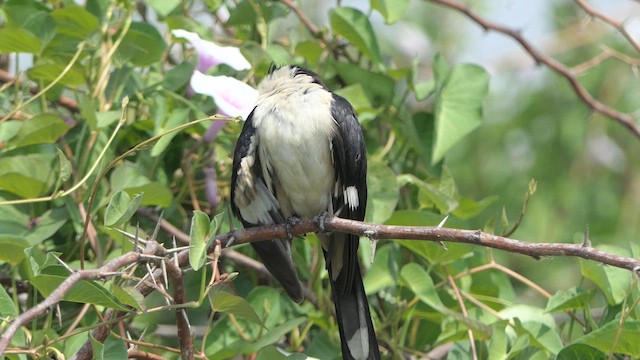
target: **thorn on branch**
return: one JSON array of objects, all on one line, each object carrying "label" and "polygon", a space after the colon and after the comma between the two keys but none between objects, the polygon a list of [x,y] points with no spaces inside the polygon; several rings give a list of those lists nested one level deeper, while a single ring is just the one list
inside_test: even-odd
[{"label": "thorn on branch", "polygon": [[591,244],[589,236],[589,227],[587,223],[586,229],[581,246],[584,248],[592,247],[591,246]]}]

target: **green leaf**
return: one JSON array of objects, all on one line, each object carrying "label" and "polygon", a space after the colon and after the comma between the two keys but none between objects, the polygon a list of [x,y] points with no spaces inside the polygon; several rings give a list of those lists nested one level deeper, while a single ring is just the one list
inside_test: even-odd
[{"label": "green leaf", "polygon": [[18,315],[18,310],[16,305],[13,301],[12,297],[5,290],[4,286],[0,286],[0,315],[3,319],[12,318]]},{"label": "green leaf", "polygon": [[581,309],[586,306],[595,293],[592,289],[585,291],[580,288],[574,287],[566,291],[560,290],[557,292],[548,300],[545,312],[563,311],[570,310]]},{"label": "green leaf", "polygon": [[189,238],[190,242],[189,255],[189,261],[192,268],[196,271],[200,269],[205,262],[206,258],[207,242],[210,230],[210,220],[207,214],[201,211],[194,210],[191,221],[190,234]]},{"label": "green leaf", "polygon": [[69,6],[54,10],[51,14],[56,24],[58,33],[75,39],[84,40],[93,32],[98,29],[99,21],[95,16],[80,6]]},{"label": "green leaf", "polygon": [[[608,353],[613,350],[614,353],[628,355],[634,358],[640,357],[640,343],[638,340],[640,337],[640,320],[627,320],[621,327],[619,319],[615,319],[605,325],[578,339],[573,343],[579,343],[586,344],[595,348],[604,353]],[[611,349],[615,341],[616,344],[615,349]]]},{"label": "green leaf", "polygon": [[93,337],[92,333],[89,335],[92,346],[93,354],[93,360],[104,360],[104,345]]},{"label": "green leaf", "polygon": [[181,3],[180,0],[147,0],[146,3],[151,7],[152,7],[157,14],[162,17],[166,17],[169,14]]},{"label": "green leaf", "polygon": [[[186,108],[176,108],[171,114],[162,125],[158,127],[155,131],[155,135],[158,135],[178,126],[186,123],[189,121],[189,117],[190,109]],[[165,135],[157,141],[153,148],[151,152],[151,156],[155,157],[161,154],[169,145],[174,137],[180,133],[177,131],[175,131]]]},{"label": "green leaf", "polygon": [[418,298],[423,302],[435,309],[440,310],[445,308],[436,291],[435,286],[431,277],[422,267],[415,263],[409,263],[404,265],[401,271],[401,276],[404,281],[404,285],[411,289]]},{"label": "green leaf", "polygon": [[177,92],[188,84],[193,73],[195,69],[195,66],[192,62],[184,61],[167,71],[163,79],[163,85],[167,90]]},{"label": "green leaf", "polygon": [[7,146],[11,147],[17,147],[43,143],[55,143],[70,127],[63,119],[56,115],[43,113],[36,116],[28,120],[26,120],[16,135]]},{"label": "green leaf", "polygon": [[152,182],[141,186],[128,188],[125,190],[131,195],[140,194],[144,194],[139,205],[144,206],[154,206],[169,207],[173,198],[173,193],[165,185],[158,182]]},{"label": "green leaf", "polygon": [[395,173],[382,162],[373,161],[369,163],[367,176],[368,190],[368,196],[366,217],[366,221],[378,224],[384,223],[391,215],[395,209],[399,198],[399,189]]},{"label": "green leaf", "polygon": [[421,111],[418,111],[411,115],[402,112],[398,115],[402,121],[402,125],[401,129],[403,137],[408,141],[408,145],[419,155],[423,163],[428,166],[430,164],[434,138],[434,129],[435,123],[433,114]]},{"label": "green leaf", "polygon": [[60,256],[61,254],[57,252],[47,252],[46,254],[36,246],[32,246],[24,250],[26,257],[29,262],[28,264],[26,278],[30,280],[41,273],[42,270],[48,267],[53,266],[60,266],[55,256]]},{"label": "green leaf", "polygon": [[11,120],[0,123],[0,142],[7,143],[13,138],[17,135],[23,125],[23,121],[14,120]]},{"label": "green leaf", "polygon": [[104,343],[104,352],[102,360],[115,360],[126,359],[128,358],[127,347],[123,340],[119,338],[112,336],[108,336]]},{"label": "green leaf", "polygon": [[[447,243],[447,250],[445,250],[439,245],[434,242],[426,241],[402,240],[394,241],[430,263],[452,262],[462,259],[471,255],[473,250],[473,245],[455,243]],[[436,226],[442,221],[443,216],[432,212],[421,210],[397,210],[393,215],[386,223],[390,225],[411,226]],[[449,219],[449,224],[454,227],[457,225],[453,219]]]},{"label": "green leaf", "polygon": [[373,106],[381,106],[391,104],[395,93],[396,81],[392,78],[385,74],[368,70],[358,65],[346,63],[334,63],[333,65],[341,78],[345,81],[347,85],[352,84],[362,84],[363,87],[372,103]]},{"label": "green leaf", "polygon": [[[616,305],[621,303],[627,295],[627,290],[632,277],[630,272],[623,269],[611,267],[604,267],[600,264],[596,262],[580,259],[580,265],[581,271],[583,275],[595,283],[602,292],[610,305]],[[598,249],[621,256],[628,256],[628,252],[623,249],[611,246],[602,246]]]},{"label": "green leaf", "polygon": [[[255,26],[258,22],[257,16],[256,12],[251,2],[252,1],[242,0],[232,9],[230,9],[230,14],[229,18],[225,23],[230,26],[247,25]],[[284,5],[279,2],[260,2],[260,7],[261,15],[267,23],[268,23],[274,19],[284,17],[284,16],[288,10]]]},{"label": "green leaf", "polygon": [[373,109],[373,107],[362,84],[354,84],[342,88],[336,91],[335,93],[343,97],[353,106],[356,113],[361,114],[365,111]]},{"label": "green leaf", "polygon": [[31,245],[29,243],[24,237],[20,236],[13,235],[7,234],[0,234],[0,249],[3,249],[0,252],[0,262],[6,262],[14,266],[20,263],[25,257],[24,250]]},{"label": "green leaf", "polygon": [[218,354],[222,358],[229,358],[239,353],[244,354],[251,354],[257,352],[266,346],[277,343],[277,342],[282,340],[285,335],[308,319],[304,316],[294,318],[290,319],[266,332],[254,342],[250,342],[240,341],[230,344],[226,352],[224,351]]},{"label": "green leaf", "polygon": [[507,352],[509,344],[509,339],[506,332],[507,328],[507,324],[503,321],[500,321],[492,324],[492,335],[488,343],[488,359],[491,360],[503,359],[507,359]]},{"label": "green leaf", "polygon": [[453,215],[461,219],[468,219],[472,218],[476,216],[486,209],[498,200],[498,196],[490,196],[478,201],[477,201],[464,197],[458,198],[458,207],[453,211]]},{"label": "green leaf", "polygon": [[163,53],[166,48],[166,44],[162,36],[153,25],[143,22],[133,22],[116,52],[120,64],[131,63],[137,66],[147,66],[159,61]]},{"label": "green leaf", "polygon": [[130,306],[134,308],[139,311],[146,311],[146,307],[145,298],[140,291],[133,286],[128,286],[122,287],[112,284],[111,289],[115,297],[122,303]]},{"label": "green leaf", "polygon": [[42,44],[38,38],[26,30],[19,28],[4,28],[0,30],[0,48],[0,53],[20,53],[18,52],[37,54],[40,52]]},{"label": "green leaf", "polygon": [[121,116],[121,110],[112,110],[114,111],[100,112],[95,114],[96,120],[96,125],[98,129],[103,129],[118,121]]},{"label": "green leaf", "polygon": [[586,344],[578,344],[574,343],[563,348],[558,354],[555,360],[602,360],[606,359],[605,353],[593,347]]},{"label": "green leaf", "polygon": [[58,156],[58,163],[60,180],[63,182],[68,180],[70,177],[72,173],[71,163],[70,162],[62,151],[62,150],[56,147],[57,152]]},{"label": "green leaf", "polygon": [[8,28],[20,28],[28,31],[34,35],[45,44],[49,42],[55,35],[55,23],[49,14],[49,9],[41,3],[34,1],[24,0],[18,1],[8,1],[3,4],[2,9],[5,15],[5,26]]},{"label": "green leaf", "polygon": [[[28,74],[29,78],[35,81],[52,82],[59,76],[68,65],[67,63],[59,63],[47,61],[40,62],[35,66],[29,69]],[[86,84],[86,79],[82,69],[76,64],[63,76],[59,83],[59,84],[68,86],[74,88]]]},{"label": "green leaf", "polygon": [[294,54],[301,56],[305,58],[312,68],[318,64],[318,60],[322,54],[324,50],[322,46],[316,41],[312,40],[308,40],[297,43],[295,49]]},{"label": "green leaf", "polygon": [[286,356],[281,352],[273,345],[268,345],[260,350],[257,355],[255,359],[256,360],[282,360],[287,359],[291,356]]},{"label": "green leaf", "polygon": [[56,233],[69,219],[69,215],[65,208],[55,208],[45,212],[39,216],[30,219],[28,223],[24,225],[24,230],[19,234],[25,237],[31,245],[36,245],[48,239]]},{"label": "green leaf", "polygon": [[407,9],[410,3],[410,0],[371,0],[371,8],[377,10],[384,17],[387,24],[393,24],[403,16]]},{"label": "green leaf", "polygon": [[56,175],[52,168],[49,154],[30,154],[28,155],[19,155],[4,157],[0,157],[0,188],[19,196],[23,198],[31,198],[36,197],[45,193],[51,188],[55,180]]},{"label": "green leaf", "polygon": [[477,65],[463,64],[454,67],[450,72],[436,93],[435,115],[436,119],[435,131],[436,135],[432,158],[432,164],[437,163],[453,145],[480,125],[482,117],[482,104],[485,96],[488,91],[489,77],[486,71]]},{"label": "green leaf", "polygon": [[363,280],[367,294],[374,294],[397,283],[400,259],[398,248],[390,244],[379,247],[376,252],[373,264],[369,268],[364,277]]},{"label": "green leaf", "polygon": [[421,101],[426,99],[434,93],[436,89],[436,84],[434,79],[428,81],[417,83],[414,87],[414,91],[415,97],[417,101]]},{"label": "green leaf", "polygon": [[458,205],[457,200],[441,191],[437,186],[421,180],[410,174],[402,174],[397,177],[400,187],[410,184],[416,186],[419,190],[419,195],[424,196],[430,201],[425,204],[423,200],[420,205],[429,205],[433,204],[437,210],[443,214],[450,214]]},{"label": "green leaf", "polygon": [[123,224],[129,220],[140,206],[142,199],[142,194],[137,194],[132,199],[126,191],[117,191],[112,197],[107,207],[104,218],[105,226],[115,226]]},{"label": "green leaf", "polygon": [[[75,284],[64,296],[63,300],[71,302],[86,303],[103,306],[124,311],[129,310],[124,306],[106,289],[96,281],[88,281],[84,280]],[[44,297],[48,296],[62,284],[68,276],[66,269],[58,265],[54,265],[43,268],[39,275],[31,279],[33,285]]]},{"label": "green leaf", "polygon": [[367,16],[357,9],[348,7],[339,7],[334,9],[330,10],[330,21],[333,32],[342,36],[349,41],[356,47],[366,56],[380,67],[382,67],[383,63],[375,34]]},{"label": "green leaf", "polygon": [[213,311],[232,314],[236,316],[250,321],[257,324],[262,324],[262,322],[255,311],[246,300],[238,296],[232,294],[226,291],[220,290],[222,291],[212,291],[210,296],[213,308]]}]

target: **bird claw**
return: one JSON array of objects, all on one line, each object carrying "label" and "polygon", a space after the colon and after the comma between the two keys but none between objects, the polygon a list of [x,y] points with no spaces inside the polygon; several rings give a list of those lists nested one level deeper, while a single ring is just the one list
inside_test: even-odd
[{"label": "bird claw", "polygon": [[293,216],[287,219],[285,225],[287,236],[289,240],[293,239],[293,227],[294,227],[301,222],[301,219],[297,217]]},{"label": "bird claw", "polygon": [[313,220],[314,220],[315,224],[320,228],[320,233],[324,234],[325,235],[330,235],[331,233],[332,232],[326,230],[325,223],[326,218],[330,215],[328,211],[324,211],[319,214],[315,216]]}]

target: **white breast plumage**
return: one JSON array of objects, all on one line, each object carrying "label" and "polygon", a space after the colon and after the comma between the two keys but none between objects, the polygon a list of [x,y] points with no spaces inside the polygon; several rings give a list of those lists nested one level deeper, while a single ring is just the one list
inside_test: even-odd
[{"label": "white breast plumage", "polygon": [[254,123],[259,135],[260,156],[262,164],[262,170],[267,186],[277,194],[282,209],[286,218],[293,215],[305,218],[310,218],[328,209],[335,182],[335,172],[331,155],[331,140],[335,132],[336,124],[329,110],[332,99],[332,95],[317,84],[311,83],[289,89],[282,88],[260,97],[255,110],[255,119],[260,119]]}]

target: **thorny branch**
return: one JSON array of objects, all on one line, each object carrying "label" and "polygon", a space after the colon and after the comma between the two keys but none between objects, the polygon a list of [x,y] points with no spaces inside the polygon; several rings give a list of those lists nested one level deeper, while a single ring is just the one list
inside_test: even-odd
[{"label": "thorny branch", "polygon": [[[640,259],[619,256],[596,249],[586,244],[556,243],[531,243],[486,233],[479,230],[465,230],[439,227],[417,226],[402,226],[370,224],[358,221],[333,217],[324,219],[324,230],[348,233],[363,236],[376,240],[391,239],[438,241],[470,244],[503,250],[513,253],[522,254],[538,259],[545,257],[569,256],[592,260],[608,265],[632,271],[640,275]],[[285,225],[274,225],[262,227],[256,227],[218,235],[217,239],[226,245],[230,243],[233,245],[286,237],[287,230]],[[303,221],[291,228],[292,234],[297,235],[320,231],[318,225],[313,221]]]},{"label": "thorny branch", "polygon": [[[587,244],[549,243],[529,243],[486,233],[478,230],[466,230],[436,227],[378,225],[334,217],[330,217],[323,220],[324,230],[336,231],[364,236],[375,240],[394,239],[439,241],[463,243],[494,248],[530,256],[534,258],[568,256],[578,257],[629,270],[640,275],[640,259],[629,258],[612,254],[593,248]],[[5,350],[17,329],[44,313],[48,308],[58,303],[72,286],[80,280],[101,278],[104,273],[112,273],[125,266],[141,260],[143,256],[139,253],[131,252],[113,260],[99,269],[78,271],[70,275],[65,282],[41,303],[18,316],[10,324],[0,338],[0,354]],[[283,225],[268,226],[237,230],[221,234],[216,237],[225,247],[259,241],[264,241],[287,236],[287,227]],[[291,228],[291,235],[297,235],[320,231],[319,225],[314,221],[302,221]],[[170,276],[188,265],[188,249],[175,254],[175,262],[171,264]],[[93,336],[97,341],[104,341],[109,332],[110,325],[104,325],[94,331]],[[91,357],[91,346],[88,342],[74,358],[83,359]],[[105,321],[111,324],[116,319],[123,316],[123,312],[112,310],[105,316]],[[144,281],[138,288],[145,297],[153,291],[153,286]],[[148,247],[143,254],[162,254],[164,249],[158,246],[152,249]],[[152,276],[159,281],[163,275],[160,270],[156,270]],[[189,331],[186,322],[183,327],[183,331]],[[190,344],[190,349],[181,349],[185,351],[194,351]],[[157,244],[154,240],[147,244]],[[208,251],[213,252],[213,245]]]},{"label": "thorny branch", "polygon": [[77,271],[68,276],[63,283],[41,302],[15,318],[0,336],[0,354],[2,354],[8,345],[18,329],[42,314],[46,313],[49,308],[60,302],[66,293],[77,283],[84,280],[104,278],[106,274],[110,274],[114,273],[123,267],[139,261],[143,258],[143,254],[150,255],[154,255],[164,249],[154,242],[150,242],[144,253],[130,252],[112,260],[100,268],[88,270]]},{"label": "thorny branch", "polygon": [[640,44],[629,32],[626,28],[623,23],[600,12],[593,7],[584,0],[575,0],[576,3],[590,16],[598,19],[608,24],[613,27],[624,36],[628,43],[634,47],[636,51],[640,52]]},{"label": "thorny branch", "polygon": [[[511,38],[521,45],[524,50],[539,64],[543,64],[559,75],[566,79],[579,97],[593,111],[612,119],[624,126],[633,134],[640,139],[640,127],[632,115],[624,113],[606,105],[593,97],[580,82],[577,77],[576,71],[553,58],[543,53],[524,37],[520,32],[489,20],[472,11],[467,5],[454,0],[427,0],[434,3],[460,12],[487,31],[495,31]],[[626,34],[626,29],[620,25],[617,29]],[[604,18],[604,14],[599,14],[598,18]],[[635,47],[637,44],[634,42],[631,44]],[[593,8],[588,8],[596,13]],[[579,5],[585,2],[579,1]]]}]

